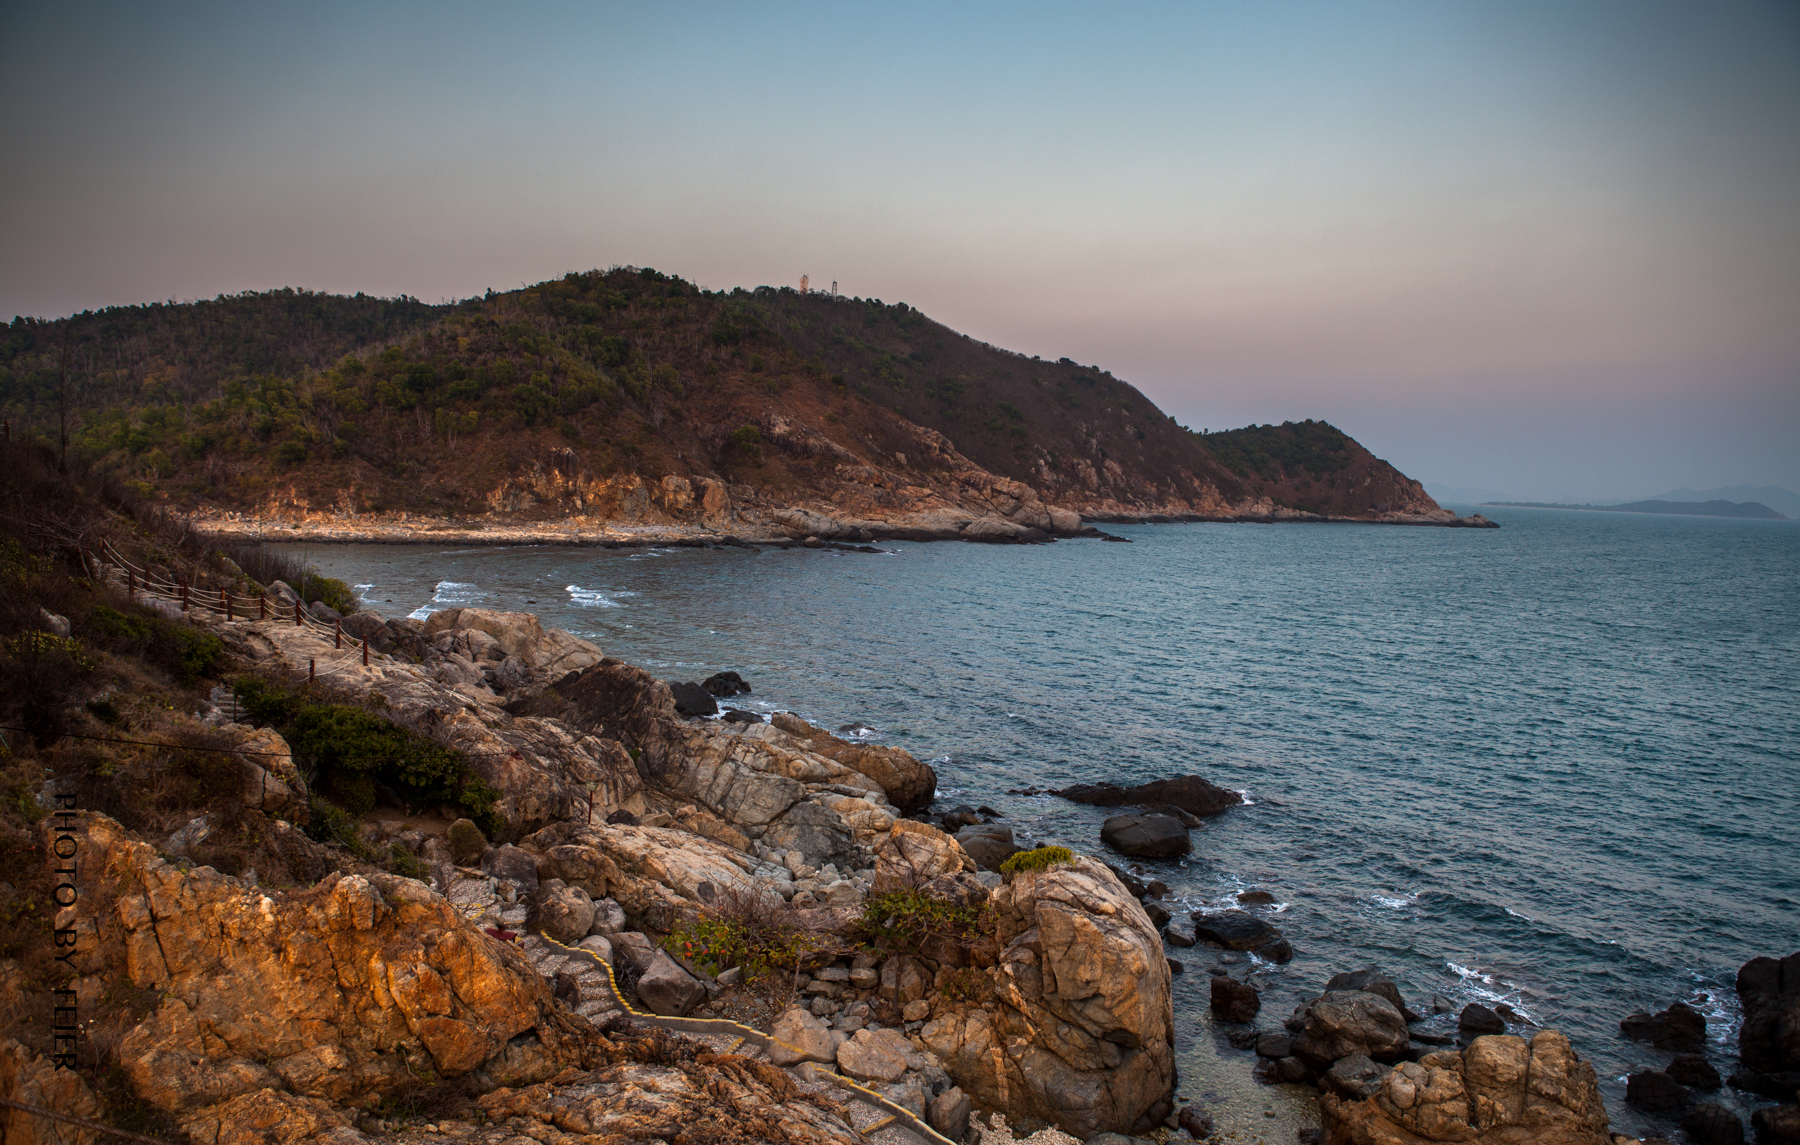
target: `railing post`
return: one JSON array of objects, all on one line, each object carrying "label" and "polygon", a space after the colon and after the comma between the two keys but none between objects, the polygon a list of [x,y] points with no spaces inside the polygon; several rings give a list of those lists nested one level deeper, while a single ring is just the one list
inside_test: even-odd
[{"label": "railing post", "polygon": [[334,621],[334,649],[342,649],[342,635],[341,620]]},{"label": "railing post", "polygon": [[362,663],[365,668],[369,665],[369,644],[366,638],[362,642]]},{"label": "railing post", "polygon": [[299,601],[296,601],[294,607],[294,626],[301,627],[303,623],[302,618],[302,607]]},{"label": "railing post", "polygon": [[181,608],[183,612],[188,611],[189,607],[189,586],[184,582],[180,585],[181,591]]},{"label": "railing post", "polygon": [[127,568],[128,580],[128,590],[131,594],[135,594],[137,590],[135,571],[128,566]]},{"label": "railing post", "polygon": [[235,620],[234,609],[234,602],[227,590],[221,590],[221,596],[228,622]]},{"label": "railing post", "polygon": [[315,682],[316,678],[316,660],[309,657],[309,684]]},{"label": "railing post", "polygon": [[258,600],[259,606],[259,620],[268,620],[268,601],[266,596],[259,596]]}]

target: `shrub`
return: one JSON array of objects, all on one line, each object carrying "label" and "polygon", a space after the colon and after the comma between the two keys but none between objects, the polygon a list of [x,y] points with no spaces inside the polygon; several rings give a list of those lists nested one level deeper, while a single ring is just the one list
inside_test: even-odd
[{"label": "shrub", "polygon": [[776,974],[792,974],[804,958],[821,946],[821,936],[795,926],[778,901],[759,891],[744,892],[729,888],[716,894],[713,903],[699,917],[678,922],[663,941],[663,947],[684,957],[714,975],[735,965],[743,968],[747,979],[754,980]]},{"label": "shrub", "polygon": [[408,802],[419,805],[447,803],[463,808],[471,819],[493,831],[500,826],[492,807],[496,792],[472,773],[464,756],[357,707],[339,704],[302,706],[282,730],[298,761],[303,760],[318,774],[321,789],[339,796],[348,810],[360,812],[373,809],[378,785],[393,788]]},{"label": "shrub", "polygon": [[949,940],[967,949],[995,932],[995,923],[991,910],[985,902],[967,905],[930,894],[920,887],[898,885],[883,889],[879,887],[865,900],[859,927],[863,940],[868,944],[891,953],[913,952],[930,940]]},{"label": "shrub", "polygon": [[1073,861],[1074,855],[1068,848],[1059,846],[1045,846],[1029,851],[1020,852],[1010,857],[1001,864],[1000,872],[1004,875],[1011,875],[1027,871],[1036,871],[1048,869],[1059,864],[1069,863]]},{"label": "shrub", "polygon": [[190,686],[213,672],[224,652],[223,644],[219,638],[184,624],[156,616],[129,615],[102,603],[92,610],[88,619],[88,630],[100,638],[144,657],[164,668],[183,686]]}]

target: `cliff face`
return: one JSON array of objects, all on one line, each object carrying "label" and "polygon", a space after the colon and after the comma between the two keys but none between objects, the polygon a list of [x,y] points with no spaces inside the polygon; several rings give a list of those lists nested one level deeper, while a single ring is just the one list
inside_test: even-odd
[{"label": "cliff face", "polygon": [[1177,425],[1131,386],[1094,367],[1037,361],[969,340],[903,305],[764,289],[712,294],[648,269],[578,274],[515,292],[441,306],[280,292],[187,305],[121,308],[55,322],[15,321],[0,348],[0,406],[18,427],[56,436],[62,409],[72,410],[71,449],[184,510],[279,518],[399,521],[420,516],[521,523],[580,520],[857,535],[963,535],[976,520],[997,540],[1021,531],[1072,532],[1076,518],[1288,519],[1296,515],[1448,523],[1421,487],[1331,427],[1312,422],[1197,435]]}]

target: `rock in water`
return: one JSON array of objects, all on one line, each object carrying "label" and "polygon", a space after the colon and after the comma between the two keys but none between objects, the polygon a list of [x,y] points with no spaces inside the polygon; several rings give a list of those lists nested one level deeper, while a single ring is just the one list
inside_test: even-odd
[{"label": "rock in water", "polygon": [[[1195,912],[1194,917],[1194,934],[1198,940],[1213,942],[1229,950],[1258,952],[1284,940],[1278,929],[1261,919],[1242,911],[1230,910],[1211,913]],[[1276,958],[1275,961],[1286,961],[1286,958]],[[1291,947],[1287,953],[1291,958]]]},{"label": "rock in water", "polygon": [[1236,792],[1218,787],[1195,774],[1125,788],[1109,783],[1071,786],[1051,793],[1077,802],[1101,806],[1110,806],[1171,804],[1197,816],[1206,817],[1220,813],[1243,802],[1243,797]]},{"label": "rock in water", "polygon": [[1211,1008],[1213,1013],[1224,1021],[1242,1024],[1247,1024],[1254,1021],[1260,1009],[1260,995],[1252,985],[1219,975],[1211,980]]},{"label": "rock in water", "polygon": [[1421,1020],[1421,1016],[1411,1010],[1404,1000],[1395,983],[1377,968],[1372,966],[1358,970],[1335,975],[1326,983],[1326,992],[1341,990],[1358,990],[1379,995],[1389,1001],[1410,1022]]},{"label": "rock in water", "polygon": [[1782,1073],[1800,1070],[1800,951],[1781,959],[1759,957],[1746,962],[1737,975],[1736,988],[1743,1006],[1744,1018],[1738,1037],[1742,1064],[1745,1069],[1759,1073]]},{"label": "rock in water", "polygon": [[670,957],[666,951],[658,949],[647,967],[640,975],[636,985],[638,996],[653,1013],[665,1016],[684,1016],[706,997],[706,988]]},{"label": "rock in water", "polygon": [[751,694],[752,689],[739,673],[732,671],[724,671],[710,676],[700,685],[714,697],[727,698],[742,694]]},{"label": "rock in water", "polygon": [[1458,1029],[1466,1034],[1474,1036],[1502,1034],[1506,1031],[1505,1022],[1491,1009],[1476,1003],[1471,1003],[1465,1006],[1458,1019]]},{"label": "rock in water", "polygon": [[1702,1054],[1682,1054],[1674,1057],[1665,1070],[1672,1078],[1684,1086],[1710,1091],[1719,1089],[1722,1083],[1719,1073]]},{"label": "rock in water", "polygon": [[1690,1107],[1682,1118],[1682,1125],[1696,1145],[1744,1145],[1744,1133],[1742,1121],[1735,1112],[1721,1105],[1710,1103],[1702,1103]]},{"label": "rock in water", "polygon": [[1787,1104],[1757,1110],[1752,1116],[1752,1125],[1755,1129],[1758,1145],[1795,1145],[1800,1142],[1800,1104]]},{"label": "rock in water", "polygon": [[1326,993],[1301,1007],[1295,1016],[1294,1054],[1319,1071],[1343,1057],[1360,1054],[1379,1061],[1394,1062],[1407,1055],[1410,1040],[1404,1017],[1384,997],[1360,991],[1338,991]]},{"label": "rock in water", "polygon": [[1158,814],[1128,814],[1110,817],[1104,821],[1101,833],[1102,842],[1119,852],[1136,857],[1157,858],[1173,858],[1189,853],[1193,847],[1187,829],[1177,818]]},{"label": "rock in water", "polygon": [[1704,1048],[1706,1023],[1704,1016],[1685,1003],[1676,1002],[1666,1010],[1653,1014],[1641,1012],[1632,1014],[1621,1020],[1620,1029],[1625,1036],[1634,1040],[1647,1041],[1659,1049],[1697,1052]]},{"label": "rock in water", "polygon": [[1628,1076],[1626,1098],[1627,1102],[1639,1108],[1654,1112],[1665,1112],[1683,1108],[1689,1103],[1689,1096],[1685,1088],[1663,1071],[1642,1071]]},{"label": "rock in water", "polygon": [[680,715],[705,717],[716,715],[719,709],[713,695],[698,683],[688,682],[668,681],[668,686],[674,698],[675,711]]},{"label": "rock in water", "polygon": [[1393,1145],[1400,1142],[1457,1142],[1469,1145],[1610,1145],[1606,1113],[1591,1064],[1578,1059],[1562,1034],[1544,1029],[1527,1044],[1523,1039],[1503,1035],[1481,1037],[1461,1053],[1447,1051],[1430,1054],[1418,1062],[1402,1062],[1381,1078],[1372,1098],[1352,1099],[1327,1091],[1319,1101],[1326,1145]]},{"label": "rock in water", "polygon": [[727,709],[722,717],[725,722],[732,723],[760,724],[764,722],[760,714],[738,709]]}]

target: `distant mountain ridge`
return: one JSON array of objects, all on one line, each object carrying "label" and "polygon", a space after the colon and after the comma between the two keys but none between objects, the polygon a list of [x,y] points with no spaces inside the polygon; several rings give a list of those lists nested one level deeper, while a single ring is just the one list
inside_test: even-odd
[{"label": "distant mountain ridge", "polygon": [[110,308],[55,321],[18,319],[0,332],[0,414],[55,441],[67,423],[68,448],[181,509],[290,520],[383,518],[696,524],[725,531],[740,522],[816,535],[957,535],[978,519],[994,538],[1060,530],[1069,519],[1358,520],[1421,524],[1458,524],[1420,486],[1331,425],[1309,420],[1201,435],[1178,425],[1132,386],[1098,367],[1026,357],[967,338],[904,304],[772,288],[711,292],[650,269],[614,267],[448,304],[282,290],[190,303]]},{"label": "distant mountain ridge", "polygon": [[1700,502],[1675,502],[1659,500],[1648,500],[1614,505],[1530,502],[1488,502],[1493,506],[1539,508],[1604,512],[1617,512],[1777,520],[1790,519],[1768,506],[1758,503],[1736,503],[1723,500]]},{"label": "distant mountain ridge", "polygon": [[1704,490],[1696,490],[1685,487],[1638,499],[1645,501],[1655,500],[1673,502],[1704,502],[1718,500],[1741,503],[1755,503],[1764,505],[1792,519],[1800,519],[1800,495],[1784,488],[1773,486],[1750,487],[1744,484]]}]

